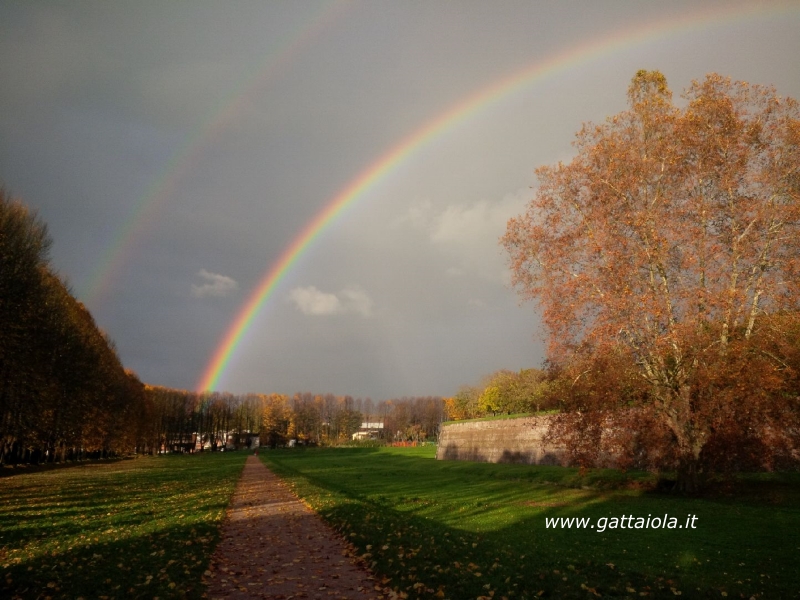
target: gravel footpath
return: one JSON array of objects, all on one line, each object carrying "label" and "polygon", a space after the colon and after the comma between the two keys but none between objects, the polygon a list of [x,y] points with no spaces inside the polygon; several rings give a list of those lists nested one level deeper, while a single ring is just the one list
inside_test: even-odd
[{"label": "gravel footpath", "polygon": [[384,598],[383,589],[368,571],[352,558],[344,541],[290,491],[284,483],[263,465],[256,456],[249,456],[221,528],[221,538],[204,579],[208,587],[207,597],[213,599],[368,599]]}]

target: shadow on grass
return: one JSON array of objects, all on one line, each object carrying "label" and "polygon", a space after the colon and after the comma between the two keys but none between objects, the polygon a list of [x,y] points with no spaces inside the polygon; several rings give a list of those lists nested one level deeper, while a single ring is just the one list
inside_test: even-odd
[{"label": "shadow on grass", "polygon": [[[719,597],[724,593],[732,597],[793,597],[799,595],[795,558],[799,545],[794,532],[800,528],[800,511],[795,506],[775,507],[753,503],[661,496],[630,490],[575,489],[543,483],[550,478],[568,476],[547,471],[553,467],[442,462],[388,453],[338,450],[301,453],[277,453],[264,457],[273,470],[291,483],[325,519],[353,543],[376,572],[391,579],[391,585],[410,594],[423,595],[441,590],[449,598],[488,596],[493,590],[496,597],[535,597],[540,593],[554,597],[674,597],[678,591],[685,597]],[[665,514],[676,518],[675,529],[606,528],[602,533],[596,526],[599,518],[629,517],[628,523]],[[588,518],[594,527],[547,527],[547,519]],[[692,514],[697,528],[681,528]]]},{"label": "shadow on grass", "polygon": [[7,479],[0,490],[0,597],[41,598],[156,597],[202,597],[201,578],[218,538],[218,528],[247,455],[232,453],[216,457],[156,457],[83,469],[62,469]]},{"label": "shadow on grass", "polygon": [[12,477],[18,475],[37,473],[48,471],[67,469],[78,467],[85,467],[95,465],[104,465],[125,460],[133,460],[135,457],[114,457],[116,458],[93,459],[89,459],[78,461],[70,461],[51,463],[28,464],[6,465],[0,466],[0,479],[7,477]]},{"label": "shadow on grass", "polygon": [[3,572],[4,578],[0,585],[0,596],[7,598],[82,597],[86,598],[117,597],[133,598],[174,597],[201,598],[204,590],[200,582],[203,572],[207,569],[210,553],[218,541],[217,525],[208,523],[197,523],[192,525],[169,527],[147,535],[131,536],[115,541],[94,542],[86,541],[75,547],[49,551],[5,568]]}]

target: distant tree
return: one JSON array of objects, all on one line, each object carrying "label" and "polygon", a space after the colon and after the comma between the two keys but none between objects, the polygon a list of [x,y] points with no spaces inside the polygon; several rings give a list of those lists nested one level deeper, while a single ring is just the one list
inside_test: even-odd
[{"label": "distant tree", "polygon": [[320,397],[316,397],[309,393],[302,394],[298,393],[292,399],[292,415],[290,431],[290,437],[305,443],[311,442],[316,443],[320,442],[322,422],[321,409],[322,402]]},{"label": "distant tree", "polygon": [[[694,491],[714,461],[704,460],[704,451],[721,430],[734,431],[743,414],[768,415],[767,404],[788,402],[792,395],[772,393],[782,386],[768,384],[756,396],[737,391],[754,383],[736,364],[770,365],[784,376],[789,372],[781,356],[768,357],[767,316],[798,311],[800,284],[800,114],[796,100],[778,97],[774,89],[731,81],[714,73],[689,87],[682,107],[675,107],[664,76],[658,72],[638,71],[628,90],[630,109],[598,125],[585,125],[576,137],[577,156],[568,164],[538,168],[539,187],[524,216],[510,219],[503,243],[510,256],[514,284],[524,297],[538,301],[549,336],[550,361],[565,364],[574,359],[591,369],[603,355],[622,354],[648,387],[646,396],[639,398],[641,410],[668,432],[680,489]],[[760,433],[784,430],[785,424],[771,419],[759,426]],[[579,401],[571,409],[583,410]]]},{"label": "distant tree", "polygon": [[455,396],[445,400],[445,407],[449,419],[455,420],[459,420],[475,418],[482,415],[483,411],[480,409],[478,400],[482,389],[472,386],[465,385],[460,388]]},{"label": "distant tree", "polygon": [[359,430],[362,422],[363,415],[358,411],[349,408],[345,408],[337,412],[334,420],[333,427],[337,434],[336,440],[340,442],[350,440],[353,433]]},{"label": "distant tree", "polygon": [[543,371],[536,369],[523,369],[519,373],[507,370],[500,370],[488,377],[485,386],[478,399],[478,407],[482,412],[501,413],[520,413],[540,410],[543,405],[543,388],[546,384]]},{"label": "distant tree", "polygon": [[523,411],[527,410],[537,412],[552,409],[557,407],[557,402],[550,401],[547,389],[549,383],[544,370],[533,368],[523,369],[517,374],[517,383],[515,387],[515,391],[517,398],[518,410]]},{"label": "distant tree", "polygon": [[436,396],[432,397],[428,397],[419,397],[415,399],[415,417],[421,428],[422,433],[426,439],[434,439],[438,438],[441,424],[445,417],[444,399]]},{"label": "distant tree", "polygon": [[284,395],[274,393],[262,397],[262,418],[260,430],[260,443],[274,448],[285,445],[289,438],[289,432],[291,421],[291,410],[288,403],[288,398]]},{"label": "distant tree", "polygon": [[486,413],[510,412],[510,407],[512,390],[514,383],[515,374],[507,370],[501,370],[490,376],[477,401],[479,410]]},{"label": "distant tree", "polygon": [[384,427],[383,433],[385,437],[398,440],[420,440],[438,437],[440,424],[445,418],[447,400],[440,397],[428,396],[426,397],[401,397],[385,401],[380,404],[380,410]]}]

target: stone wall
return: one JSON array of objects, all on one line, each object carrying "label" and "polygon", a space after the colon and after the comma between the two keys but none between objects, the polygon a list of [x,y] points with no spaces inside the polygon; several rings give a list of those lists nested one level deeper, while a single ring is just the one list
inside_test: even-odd
[{"label": "stone wall", "polygon": [[548,416],[511,419],[454,423],[442,425],[436,457],[439,460],[464,460],[484,462],[499,462],[550,465],[565,465],[565,453],[563,448],[548,445],[542,442],[548,426]]}]

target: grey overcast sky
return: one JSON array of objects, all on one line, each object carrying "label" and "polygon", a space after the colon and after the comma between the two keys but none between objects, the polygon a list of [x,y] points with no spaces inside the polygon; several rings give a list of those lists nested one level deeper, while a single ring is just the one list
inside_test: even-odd
[{"label": "grey overcast sky", "polygon": [[[776,87],[781,95],[800,98],[800,2],[607,1],[305,2],[180,1],[40,2],[4,0],[0,5],[0,183],[38,212],[51,228],[54,265],[116,343],[124,364],[148,383],[195,389],[225,333],[259,284],[309,223],[360,177],[386,166],[302,251],[253,318],[217,384],[231,392],[327,392],[382,399],[406,395],[446,395],[492,371],[539,366],[544,355],[535,306],[522,304],[508,284],[507,264],[498,242],[508,218],[520,213],[533,193],[535,167],[571,158],[573,135],[585,121],[599,121],[626,108],[626,88],[637,69],[659,69],[676,95],[709,72]],[[391,161],[392,151],[417,136],[402,159]],[[486,94],[449,122],[459,105]]]}]

